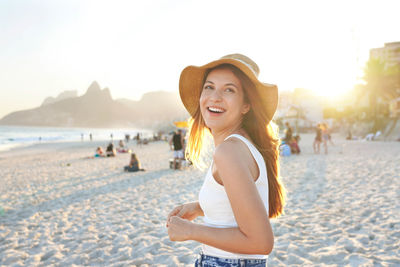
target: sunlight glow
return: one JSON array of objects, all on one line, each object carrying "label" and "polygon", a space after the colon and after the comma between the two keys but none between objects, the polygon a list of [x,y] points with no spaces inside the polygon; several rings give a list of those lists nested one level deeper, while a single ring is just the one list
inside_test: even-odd
[{"label": "sunlight glow", "polygon": [[[81,95],[95,79],[103,87],[109,87],[114,98],[139,99],[144,92],[161,90],[177,91],[180,71],[188,64],[201,65],[229,53],[242,53],[254,59],[261,68],[260,80],[277,84],[280,90],[292,90],[296,88],[307,88],[321,95],[333,96],[351,89],[360,80],[362,69],[369,56],[369,49],[382,46],[386,42],[399,40],[396,1],[382,1],[380,6],[371,1],[287,1],[283,2],[269,1],[191,1],[88,1],[64,2],[56,5],[51,1],[29,2],[22,6],[13,1],[0,3],[0,23],[7,26],[1,30],[3,41],[0,45],[0,70],[7,75],[0,76],[1,92],[0,117],[14,110],[36,107],[48,96],[55,96],[65,90],[77,90]],[[370,19],[372,13],[375,20]]]}]

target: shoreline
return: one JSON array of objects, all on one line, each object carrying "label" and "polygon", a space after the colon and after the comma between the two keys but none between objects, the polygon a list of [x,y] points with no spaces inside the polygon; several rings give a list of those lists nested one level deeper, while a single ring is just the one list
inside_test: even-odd
[{"label": "shoreline", "polygon": [[0,125],[0,151],[9,151],[15,148],[24,147],[34,145],[52,143],[75,142],[83,141],[84,142],[90,142],[89,138],[89,134],[92,134],[93,138],[92,142],[112,140],[112,139],[116,141],[123,140],[125,141],[125,135],[128,134],[133,138],[138,133],[140,133],[142,138],[146,138],[148,139],[153,136],[154,131],[149,129],[133,128],[82,128],[60,127],[21,126],[14,126]]},{"label": "shoreline", "polygon": [[[8,150],[0,150],[0,157],[12,154],[14,155],[20,153],[24,154],[28,154],[37,151],[48,151],[64,149],[89,148],[94,148],[91,150],[95,151],[97,146],[101,146],[105,147],[111,140],[83,141],[65,141],[53,141],[27,144],[23,144],[13,147]],[[114,143],[116,142],[118,141],[114,141]],[[129,143],[133,143],[132,141]]]}]

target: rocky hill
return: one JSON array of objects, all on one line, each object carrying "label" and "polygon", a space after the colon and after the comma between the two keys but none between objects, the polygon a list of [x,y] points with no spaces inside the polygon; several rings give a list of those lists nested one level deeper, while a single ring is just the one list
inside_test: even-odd
[{"label": "rocky hill", "polygon": [[77,91],[76,90],[73,90],[69,91],[65,91],[61,93],[56,97],[48,97],[43,101],[42,106],[45,105],[57,102],[65,99],[77,97],[78,95]]},{"label": "rocky hill", "polygon": [[136,101],[125,99],[113,100],[109,88],[101,89],[97,82],[93,82],[84,95],[75,97],[68,93],[63,95],[69,96],[63,99],[60,95],[55,99],[45,102],[39,107],[32,109],[13,112],[7,115],[0,120],[0,124],[5,125],[48,126],[81,127],[140,127],[153,128],[164,123],[170,123],[174,120],[187,118],[188,114],[181,103],[178,93],[159,91],[145,94],[140,101]]}]

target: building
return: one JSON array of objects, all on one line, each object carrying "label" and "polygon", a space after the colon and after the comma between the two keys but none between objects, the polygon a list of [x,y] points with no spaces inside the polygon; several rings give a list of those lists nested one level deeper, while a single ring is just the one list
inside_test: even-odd
[{"label": "building", "polygon": [[396,64],[400,64],[400,42],[393,42],[389,43],[385,43],[384,47],[371,49],[370,52],[370,58],[380,59],[386,62],[391,66]]}]

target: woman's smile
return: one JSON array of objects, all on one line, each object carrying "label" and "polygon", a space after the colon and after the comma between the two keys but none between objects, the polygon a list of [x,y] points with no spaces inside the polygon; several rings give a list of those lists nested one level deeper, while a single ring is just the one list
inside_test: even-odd
[{"label": "woman's smile", "polygon": [[217,117],[223,115],[223,112],[224,114],[226,110],[222,108],[213,106],[209,106],[211,107],[207,107],[207,109],[209,113],[210,116],[215,116]]}]

